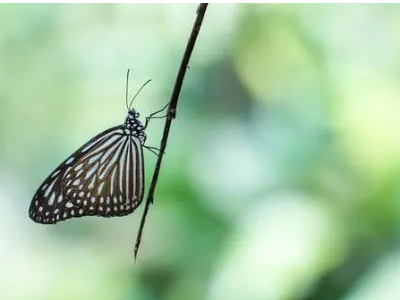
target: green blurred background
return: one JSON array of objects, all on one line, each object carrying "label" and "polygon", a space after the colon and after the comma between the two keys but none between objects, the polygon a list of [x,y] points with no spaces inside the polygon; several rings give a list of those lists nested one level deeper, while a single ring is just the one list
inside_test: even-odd
[{"label": "green blurred background", "polygon": [[[121,218],[81,218],[46,226],[33,223],[28,216],[28,207],[32,196],[41,182],[60,162],[97,133],[123,122],[126,115],[125,98],[125,70],[131,69],[129,88],[132,96],[148,78],[154,79],[134,102],[143,118],[162,107],[169,99],[179,64],[195,17],[196,5],[3,5],[0,11],[0,299],[59,300],[131,300],[330,300],[392,300],[400,298],[400,129],[400,5],[210,5],[190,63],[160,176],[155,201],[149,213],[138,261],[133,261],[133,247],[143,206],[129,216]],[[154,120],[148,130],[147,146],[159,146],[164,121]],[[156,157],[146,150],[146,181],[148,186]]]}]

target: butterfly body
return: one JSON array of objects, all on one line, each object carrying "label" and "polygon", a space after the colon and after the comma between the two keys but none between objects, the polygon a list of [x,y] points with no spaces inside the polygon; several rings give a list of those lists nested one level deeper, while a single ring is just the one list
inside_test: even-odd
[{"label": "butterfly body", "polygon": [[93,216],[110,217],[127,215],[133,212],[141,203],[144,193],[144,164],[142,148],[146,139],[145,128],[138,119],[139,113],[130,108],[124,124],[110,128],[97,135],[82,146],[59,165],[46,179],[38,189],[33,197],[29,210],[29,217],[37,223],[52,224],[74,217]]}]

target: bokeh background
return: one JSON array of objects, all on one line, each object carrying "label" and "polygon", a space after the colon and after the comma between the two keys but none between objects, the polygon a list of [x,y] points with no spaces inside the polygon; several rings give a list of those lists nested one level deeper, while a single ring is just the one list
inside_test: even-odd
[{"label": "bokeh background", "polygon": [[[116,5],[4,5],[0,6],[0,300],[88,300],[156,300],[392,300],[400,298],[400,34],[400,7],[396,5],[210,5],[190,63],[162,168],[155,200],[149,214],[138,259],[134,262],[133,247],[143,206],[129,216],[121,218],[91,218],[73,219],[53,225],[34,224],[28,217],[28,207],[32,196],[41,182],[64,159],[90,138],[105,129],[122,123],[126,115],[125,98],[126,69],[132,69],[129,86],[131,97],[148,78],[154,79],[134,102],[143,118],[162,107],[169,99],[180,61],[195,17],[196,5]],[[159,146],[164,120],[154,120],[148,130],[147,146]],[[146,181],[148,186],[156,157],[146,150]]]}]

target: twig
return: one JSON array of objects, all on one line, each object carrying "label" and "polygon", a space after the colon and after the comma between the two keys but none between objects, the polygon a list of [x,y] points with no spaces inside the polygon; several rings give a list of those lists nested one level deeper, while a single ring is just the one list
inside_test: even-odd
[{"label": "twig", "polygon": [[160,146],[160,151],[153,175],[141,221],[135,244],[134,253],[135,260],[137,257],[138,251],[141,243],[141,239],[147,214],[151,203],[153,203],[154,195],[162,161],[165,151],[172,121],[176,115],[176,110],[182,85],[193,49],[202,24],[203,19],[207,9],[207,3],[201,3],[197,9],[197,16],[182,59],[168,107],[167,117],[165,123],[163,135]]}]

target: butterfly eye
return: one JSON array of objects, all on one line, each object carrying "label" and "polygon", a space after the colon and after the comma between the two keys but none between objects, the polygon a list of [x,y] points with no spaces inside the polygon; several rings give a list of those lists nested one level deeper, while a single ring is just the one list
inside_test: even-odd
[{"label": "butterfly eye", "polygon": [[131,115],[134,119],[138,119],[140,116],[140,115],[136,110],[132,109],[129,110],[129,115]]}]

